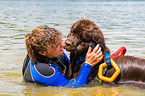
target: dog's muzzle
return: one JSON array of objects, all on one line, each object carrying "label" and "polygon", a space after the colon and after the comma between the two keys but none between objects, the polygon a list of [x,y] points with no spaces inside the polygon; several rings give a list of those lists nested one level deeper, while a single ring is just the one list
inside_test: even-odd
[{"label": "dog's muzzle", "polygon": [[65,47],[64,48],[68,51],[73,51],[75,48],[72,42],[70,41],[72,40],[66,40],[64,44],[65,44]]}]

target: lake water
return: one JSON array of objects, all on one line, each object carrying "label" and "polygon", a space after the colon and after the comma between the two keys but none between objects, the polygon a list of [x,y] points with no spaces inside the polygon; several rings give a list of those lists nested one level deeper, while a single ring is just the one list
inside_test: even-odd
[{"label": "lake water", "polygon": [[119,47],[124,46],[128,49],[126,55],[130,55],[138,57],[145,58],[145,1],[134,1],[136,0],[130,1],[121,0],[116,1],[106,0],[87,0],[89,1],[81,0],[60,0],[44,0],[0,0],[0,96],[7,96],[14,95],[19,96],[36,95],[43,96],[41,95],[48,96],[117,96],[129,96],[127,95],[141,96],[145,95],[145,88],[130,85],[110,86],[112,87],[105,86],[101,86],[95,85],[97,86],[78,88],[50,87],[46,87],[36,84],[24,83],[22,76],[22,64],[26,54],[27,54],[25,47],[25,35],[31,32],[35,27],[46,24],[51,27],[53,27],[62,32],[63,36],[63,40],[65,40],[70,28],[73,23],[80,19],[89,19],[94,22],[99,26],[103,33],[106,40],[107,45],[111,50],[112,53],[116,51]]}]

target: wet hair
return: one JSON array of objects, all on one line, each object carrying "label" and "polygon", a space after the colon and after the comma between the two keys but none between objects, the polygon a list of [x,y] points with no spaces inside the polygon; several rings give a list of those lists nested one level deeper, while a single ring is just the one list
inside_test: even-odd
[{"label": "wet hair", "polygon": [[56,30],[53,28],[51,28],[46,25],[42,25],[42,26],[37,27],[34,29],[33,29],[31,33],[26,35],[25,44],[26,42],[26,47],[28,54],[29,58],[32,59],[33,63],[35,64],[39,62],[46,62],[47,57],[43,56],[37,52],[42,52],[47,51],[47,50],[49,46],[53,48],[57,47],[56,46],[56,42],[57,43],[59,42],[61,37],[61,33],[57,30]]}]

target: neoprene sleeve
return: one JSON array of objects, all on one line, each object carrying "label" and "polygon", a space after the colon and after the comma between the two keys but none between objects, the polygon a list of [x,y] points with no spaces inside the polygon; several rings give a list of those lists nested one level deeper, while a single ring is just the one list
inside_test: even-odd
[{"label": "neoprene sleeve", "polygon": [[79,87],[85,85],[83,84],[87,84],[87,81],[89,76],[91,72],[91,69],[94,68],[90,65],[86,63],[83,64],[81,71],[76,79],[68,81],[61,73],[57,68],[56,65],[51,64],[51,66],[54,70],[54,74],[50,76],[44,76],[39,73],[32,62],[32,60],[30,60],[30,68],[32,77],[34,82],[39,83],[46,86],[55,86],[59,87],[59,86],[74,87]]},{"label": "neoprene sleeve", "polygon": [[92,70],[93,66],[89,65],[91,64],[84,63],[79,74],[77,78],[73,80],[70,80],[67,86],[68,87],[75,87],[73,88],[84,86],[82,85],[87,84],[88,79]]}]

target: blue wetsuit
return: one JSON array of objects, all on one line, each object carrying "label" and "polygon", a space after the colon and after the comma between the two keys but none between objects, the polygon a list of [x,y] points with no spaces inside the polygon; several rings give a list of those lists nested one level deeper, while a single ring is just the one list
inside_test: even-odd
[{"label": "blue wetsuit", "polygon": [[32,60],[30,60],[28,56],[25,59],[23,66],[23,77],[26,82],[33,82],[41,84],[47,86],[55,86],[60,87],[58,86],[75,87],[80,87],[84,85],[85,84],[87,84],[87,81],[91,72],[93,67],[90,64],[84,63],[78,76],[76,79],[68,80],[64,77],[66,69],[68,68],[68,65],[70,61],[68,57],[67,57],[65,53],[63,55],[56,58],[54,59],[58,59],[54,62],[53,62],[50,60],[47,61],[50,63],[43,63],[33,64]]}]

